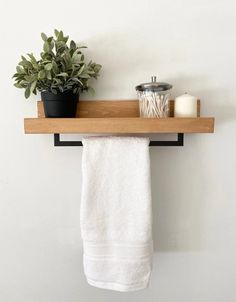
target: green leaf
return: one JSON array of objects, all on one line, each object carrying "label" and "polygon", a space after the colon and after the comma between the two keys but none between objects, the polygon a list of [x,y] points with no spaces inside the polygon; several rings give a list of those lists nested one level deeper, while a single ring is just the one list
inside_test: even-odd
[{"label": "green leaf", "polygon": [[24,74],[24,70],[19,66],[17,66],[16,69],[17,73],[22,74]]},{"label": "green leaf", "polygon": [[19,65],[23,66],[25,68],[31,68],[32,66],[31,62],[27,60],[22,60],[24,61],[19,62]]},{"label": "green leaf", "polygon": [[80,78],[89,79],[90,77],[91,76],[86,73],[83,74],[80,74],[79,76]]},{"label": "green leaf", "polygon": [[44,34],[42,31],[41,36],[44,41],[47,41],[47,37],[45,33]]},{"label": "green leaf", "polygon": [[35,89],[37,84],[37,80],[33,82],[30,87],[30,91],[33,92]]},{"label": "green leaf", "polygon": [[64,90],[62,86],[57,87],[59,88],[60,92],[63,92]]},{"label": "green leaf", "polygon": [[72,62],[73,64],[77,63],[81,63],[81,59],[82,55],[81,54],[77,54],[76,51],[72,56]]},{"label": "green leaf", "polygon": [[61,30],[57,36],[58,41],[63,41],[64,38],[63,33]]},{"label": "green leaf", "polygon": [[23,86],[19,83],[15,83],[14,86],[18,88],[23,88]]},{"label": "green leaf", "polygon": [[66,67],[63,61],[59,62],[61,63],[61,69],[64,71],[66,71]]},{"label": "green leaf", "polygon": [[47,38],[47,42],[50,43],[53,41],[53,37],[52,36]]},{"label": "green leaf", "polygon": [[57,56],[61,55],[65,50],[67,46],[66,45],[64,41],[56,41],[55,43],[55,47],[57,52]]},{"label": "green leaf", "polygon": [[64,72],[57,74],[57,77],[60,76],[64,77],[68,77],[68,73]]},{"label": "green leaf", "polygon": [[54,73],[57,74],[59,71],[59,69],[57,64],[54,60],[52,63],[52,68]]},{"label": "green leaf", "polygon": [[51,87],[51,92],[55,94],[57,94],[57,90],[52,88]]},{"label": "green leaf", "polygon": [[54,33],[56,37],[58,36],[59,32],[57,29],[54,29]]},{"label": "green leaf", "polygon": [[48,70],[46,76],[47,74],[47,79],[51,80],[52,79],[51,72],[49,71]]},{"label": "green leaf", "polygon": [[42,80],[43,79],[46,77],[46,74],[44,70],[41,70],[38,75],[38,79]]},{"label": "green leaf", "polygon": [[72,64],[72,60],[71,57],[68,52],[65,52],[64,57],[65,62],[68,70],[69,69],[70,69]]},{"label": "green leaf", "polygon": [[63,38],[63,40],[66,44],[69,38],[69,36],[67,36]]},{"label": "green leaf", "polygon": [[50,47],[48,42],[46,41],[44,44],[43,49],[45,52],[49,52],[50,51]]},{"label": "green leaf", "polygon": [[53,68],[53,64],[52,63],[48,63],[45,65],[45,69],[48,71],[49,71]]},{"label": "green leaf", "polygon": [[[83,87],[83,84],[81,80],[77,78],[71,78],[71,81],[76,82],[82,85]],[[69,81],[70,81],[70,80],[69,79]]]},{"label": "green leaf", "polygon": [[78,77],[84,70],[85,66],[85,65],[84,63],[81,68],[79,70],[77,74]]},{"label": "green leaf", "polygon": [[99,64],[95,64],[94,70],[96,71],[94,72],[99,72],[102,67],[103,66]]},{"label": "green leaf", "polygon": [[29,53],[27,54],[32,61],[37,62],[36,59],[32,53]]},{"label": "green leaf", "polygon": [[[36,59],[33,54],[31,54],[29,53],[28,55],[31,60],[31,62],[32,66],[36,69],[38,69],[38,63]],[[23,59],[22,63],[23,67],[25,65],[29,66],[27,67],[31,67],[29,65],[27,61],[25,61]],[[25,63],[26,62],[27,62],[27,64]]]},{"label": "green leaf", "polygon": [[55,85],[52,85],[56,87],[61,84],[62,84],[62,80],[57,78],[54,78],[53,81],[54,84],[55,82]]},{"label": "green leaf", "polygon": [[25,98],[29,98],[30,94],[30,90],[28,86],[25,91]]},{"label": "green leaf", "polygon": [[95,95],[95,91],[92,87],[88,87],[88,91],[93,97]]},{"label": "green leaf", "polygon": [[50,50],[52,50],[53,49],[55,44],[54,41],[51,41],[50,44]]},{"label": "green leaf", "polygon": [[70,48],[72,49],[76,49],[76,44],[72,39],[70,43]]},{"label": "green leaf", "polygon": [[26,81],[31,82],[35,81],[37,79],[37,75],[35,74],[31,75],[33,74],[29,75],[25,75],[25,77],[24,77]]}]

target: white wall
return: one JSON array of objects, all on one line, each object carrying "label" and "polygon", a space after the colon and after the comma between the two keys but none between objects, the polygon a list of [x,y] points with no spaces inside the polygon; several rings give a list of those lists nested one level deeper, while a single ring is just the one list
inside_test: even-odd
[{"label": "white wall", "polygon": [[[0,138],[0,301],[7,302],[125,301],[196,302],[234,302],[236,298],[236,201],[235,184],[236,150],[235,136],[236,126],[235,84],[236,56],[236,4],[234,0],[145,0],[55,1],[9,1],[1,1],[0,13],[1,63],[0,83],[1,87]],[[41,48],[40,31],[51,33],[55,27],[63,30],[77,41],[85,44],[89,47],[87,54],[103,65],[102,74],[95,86],[98,99],[135,98],[134,86],[149,79],[153,74],[174,85],[173,97],[186,91],[201,98],[203,114],[217,117],[215,134],[186,135],[185,147],[181,148],[151,148],[155,250],[154,267],[149,290],[124,294],[98,289],[87,285],[83,274],[82,261],[82,244],[80,236],[79,213],[81,186],[81,148],[54,148],[52,135],[23,135],[23,117],[36,114],[36,98],[25,102],[22,91],[13,87],[11,77],[21,54],[32,51],[38,54]]]}]

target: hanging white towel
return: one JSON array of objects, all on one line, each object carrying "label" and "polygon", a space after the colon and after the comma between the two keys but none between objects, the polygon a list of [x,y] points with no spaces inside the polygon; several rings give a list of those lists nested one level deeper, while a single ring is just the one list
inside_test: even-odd
[{"label": "hanging white towel", "polygon": [[149,138],[125,137],[91,137],[83,139],[82,177],[83,181],[81,209],[81,228],[84,250],[84,270],[89,284],[102,288],[120,291],[130,291],[142,289],[148,286],[151,270],[153,246],[152,241],[152,222],[150,177]]}]

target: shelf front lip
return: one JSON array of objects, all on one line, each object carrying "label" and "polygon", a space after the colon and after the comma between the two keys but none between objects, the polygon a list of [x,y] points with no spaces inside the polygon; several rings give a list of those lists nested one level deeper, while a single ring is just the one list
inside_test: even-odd
[{"label": "shelf front lip", "polygon": [[102,134],[134,134],[157,133],[214,133],[214,117],[200,117],[198,118],[24,118],[24,128],[26,134],[39,134],[62,133]]}]

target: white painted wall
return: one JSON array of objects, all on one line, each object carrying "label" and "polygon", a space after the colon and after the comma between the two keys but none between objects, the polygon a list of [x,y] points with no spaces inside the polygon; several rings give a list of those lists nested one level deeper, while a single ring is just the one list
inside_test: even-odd
[{"label": "white painted wall", "polygon": [[[217,302],[234,302],[236,298],[236,195],[235,190],[236,144],[235,138],[236,124],[235,86],[236,54],[236,4],[234,0],[159,0],[133,1],[129,0],[71,1],[9,1],[1,1],[0,10],[1,64],[0,83],[1,87],[0,138],[0,302],[25,302],[104,301]],[[216,116],[216,134],[186,135],[185,148],[151,148],[153,194],[155,254],[153,272],[149,290],[123,294],[94,288],[86,284],[82,267],[82,243],[80,238],[79,215],[81,184],[81,148],[54,148],[52,135],[23,135],[23,118],[36,113],[36,98],[30,101],[24,101],[23,92],[14,88],[10,79],[20,55],[31,51],[39,54],[41,46],[40,31],[50,33],[55,27],[62,29],[77,41],[89,46],[88,55],[103,65],[102,75],[95,85],[97,93],[96,98],[135,98],[134,85],[147,80],[154,74],[174,85],[173,97],[186,91],[201,98],[203,114]]]}]

